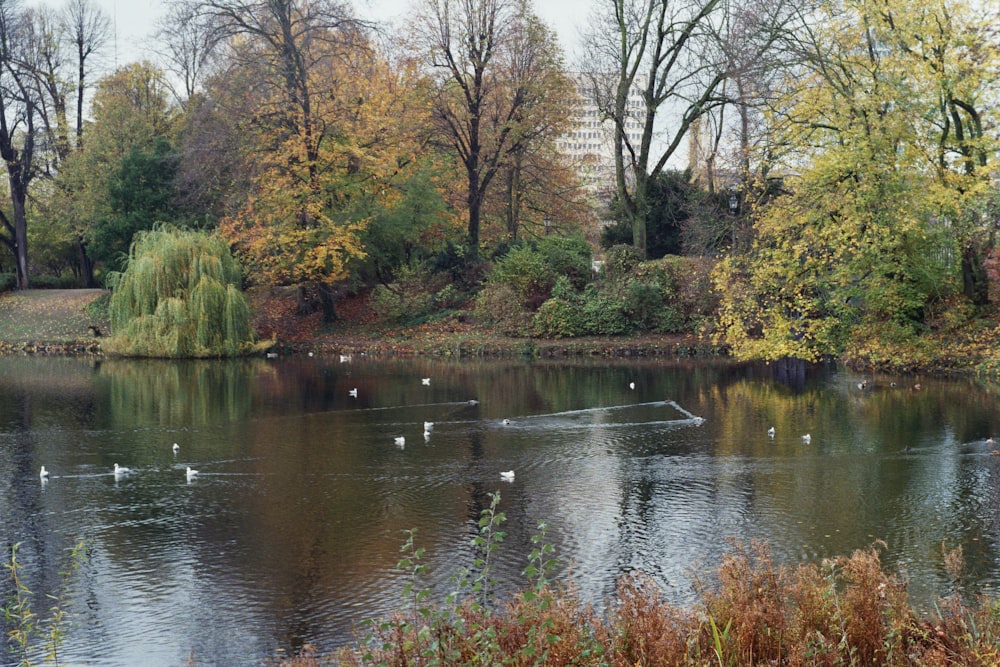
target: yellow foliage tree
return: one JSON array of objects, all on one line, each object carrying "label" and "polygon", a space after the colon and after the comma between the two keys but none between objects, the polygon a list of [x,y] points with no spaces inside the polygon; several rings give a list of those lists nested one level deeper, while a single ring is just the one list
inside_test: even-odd
[{"label": "yellow foliage tree", "polygon": [[787,77],[782,101],[771,121],[781,132],[780,144],[793,147],[788,164],[787,192],[757,214],[757,239],[749,256],[726,258],[715,275],[723,295],[721,332],[738,357],[771,359],[789,356],[812,360],[841,353],[865,331],[902,339],[912,335],[929,302],[956,290],[964,275],[954,257],[961,257],[963,270],[970,241],[984,229],[974,212],[989,184],[986,166],[996,150],[988,138],[987,77],[972,70],[994,71],[999,60],[985,23],[960,3],[913,2],[897,8],[869,0],[854,0],[825,6],[810,26],[813,39],[799,43],[801,67]]}]

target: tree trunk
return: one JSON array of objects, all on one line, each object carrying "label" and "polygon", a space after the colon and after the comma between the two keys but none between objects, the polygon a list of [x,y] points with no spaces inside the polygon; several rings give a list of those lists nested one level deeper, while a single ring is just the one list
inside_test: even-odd
[{"label": "tree trunk", "polygon": [[8,164],[10,192],[13,209],[15,256],[17,289],[28,289],[30,285],[28,254],[27,228],[25,208],[26,194],[26,189],[20,181],[10,170],[19,167]]},{"label": "tree trunk", "polygon": [[983,256],[977,244],[969,243],[963,248],[962,260],[963,293],[975,306],[983,306],[989,303],[989,281],[983,261]]},{"label": "tree trunk", "polygon": [[83,287],[88,288],[92,288],[96,287],[96,282],[94,276],[94,270],[93,263],[86,251],[86,246],[85,242],[82,238],[78,237],[75,244],[79,270],[82,281]]}]

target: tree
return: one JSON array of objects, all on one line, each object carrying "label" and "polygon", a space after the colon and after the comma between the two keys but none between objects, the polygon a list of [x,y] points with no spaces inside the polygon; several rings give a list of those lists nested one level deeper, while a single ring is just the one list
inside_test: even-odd
[{"label": "tree", "polygon": [[89,71],[87,65],[90,60],[100,52],[107,43],[112,34],[112,26],[108,15],[92,0],[66,0],[61,17],[62,26],[66,40],[72,44],[76,67],[76,149],[82,147],[84,128],[84,105]]},{"label": "tree", "polygon": [[[681,254],[681,236],[695,206],[696,188],[690,183],[690,172],[665,171],[652,178],[649,185],[649,213],[647,217],[647,258],[657,259],[667,254]],[[602,244],[605,248],[632,242],[632,229],[631,220],[622,212],[617,200],[611,205],[616,217],[615,224],[604,228],[601,238]]]},{"label": "tree", "polygon": [[160,25],[158,32],[159,40],[163,47],[163,55],[169,69],[181,79],[182,89],[174,94],[182,104],[186,105],[199,89],[205,74],[209,70],[216,57],[220,39],[222,35],[213,23],[212,16],[199,13],[196,6],[184,4],[172,4],[167,7],[167,12]]},{"label": "tree", "polygon": [[[649,183],[665,169],[682,145],[693,124],[732,99],[724,87],[745,62],[753,62],[768,49],[778,33],[769,28],[772,22],[782,21],[782,11],[761,12],[754,22],[735,22],[730,19],[739,9],[725,0],[604,0],[594,15],[586,41],[586,63],[584,67],[602,116],[613,122],[617,196],[633,228],[633,244],[644,258],[647,251],[646,223]],[[638,92],[643,102],[638,108],[630,102]],[[729,54],[741,50],[745,57],[737,61]]]},{"label": "tree", "polygon": [[1000,60],[986,22],[957,4],[911,4],[896,11],[869,0],[855,0],[820,12],[802,41],[798,68],[787,74],[780,105],[775,107],[783,145],[797,149],[789,155],[799,175],[785,180],[789,191],[766,206],[756,224],[758,237],[748,257],[728,257],[717,276],[724,293],[722,321],[727,340],[739,356],[776,358],[786,356],[815,360],[875,335],[894,340],[914,335],[929,303],[954,293],[962,278],[951,257],[965,258],[962,247],[984,222],[971,213],[991,186],[986,168],[997,147],[980,131],[993,125],[985,106],[989,84],[974,71],[994,69]]},{"label": "tree", "polygon": [[45,116],[41,113],[47,102],[37,76],[39,71],[37,56],[40,50],[31,14],[23,10],[17,0],[0,0],[0,156],[6,168],[11,207],[10,215],[0,209],[0,221],[5,232],[0,238],[14,254],[17,288],[28,288],[30,282],[26,206],[29,186],[38,174],[38,141]]},{"label": "tree", "polygon": [[[567,97],[555,98],[556,91],[567,87],[560,82],[561,58],[553,35],[542,26],[525,0],[427,0],[419,6],[413,30],[413,44],[433,80],[433,118],[438,135],[460,163],[465,175],[465,202],[468,218],[467,249],[470,262],[478,259],[483,209],[492,182],[504,166],[512,166],[511,176],[516,178],[518,159],[532,142],[558,127],[551,112],[554,104],[566,105]],[[513,224],[517,211],[516,201],[512,199],[509,224]]]},{"label": "tree", "polygon": [[[135,230],[152,228],[156,222],[178,221],[179,215],[172,201],[176,160],[173,156],[173,137],[177,123],[174,111],[170,108],[163,73],[147,61],[123,67],[98,82],[92,104],[92,120],[87,129],[87,140],[61,163],[52,191],[45,201],[46,216],[51,219],[62,218],[71,221],[85,284],[94,284],[92,260],[102,263],[106,269],[120,268],[113,265],[127,255]],[[148,201],[155,190],[156,206],[135,206],[139,198]]]},{"label": "tree", "polygon": [[249,308],[240,289],[242,272],[226,244],[218,236],[161,226],[157,230],[139,232],[132,246],[126,271],[112,276],[111,284],[113,289],[109,310],[113,336],[105,345],[109,352],[134,356],[161,357],[218,357],[245,354],[256,349]]}]

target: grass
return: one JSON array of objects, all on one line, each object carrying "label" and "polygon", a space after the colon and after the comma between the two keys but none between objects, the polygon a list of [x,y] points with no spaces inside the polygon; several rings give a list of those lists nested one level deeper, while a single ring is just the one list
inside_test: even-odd
[{"label": "grass", "polygon": [[92,340],[95,336],[89,327],[94,326],[106,333],[108,326],[106,315],[89,308],[105,292],[100,290],[70,289],[66,290],[24,290],[0,293],[0,341],[14,344],[33,343],[69,343]]}]

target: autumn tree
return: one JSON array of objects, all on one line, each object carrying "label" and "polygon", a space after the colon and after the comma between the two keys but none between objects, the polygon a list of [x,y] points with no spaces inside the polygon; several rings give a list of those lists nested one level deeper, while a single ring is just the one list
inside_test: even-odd
[{"label": "autumn tree", "polygon": [[959,3],[912,3],[899,9],[866,0],[855,1],[822,7],[800,34],[798,66],[786,74],[773,125],[781,129],[781,143],[794,149],[787,162],[798,173],[786,179],[787,194],[772,201],[756,223],[758,237],[749,256],[727,258],[716,277],[724,295],[722,321],[727,340],[739,356],[772,358],[791,356],[814,360],[852,346],[856,351],[872,340],[899,341],[915,335],[929,304],[961,289],[968,239],[993,228],[978,215],[978,203],[990,189],[989,165],[997,151],[987,129],[993,126],[987,71],[997,71],[998,52],[988,19]]},{"label": "autumn tree", "polygon": [[[553,34],[543,27],[525,0],[427,0],[418,6],[413,29],[412,45],[434,82],[433,117],[438,135],[460,163],[465,176],[464,193],[468,219],[467,241],[469,260],[478,258],[484,202],[494,180],[505,166],[511,167],[510,178],[518,178],[517,162],[531,143],[558,127],[559,119],[551,114],[554,109],[566,110],[565,83],[560,55]],[[507,224],[514,227],[520,208],[512,198]]]},{"label": "autumn tree", "polygon": [[[410,92],[412,66],[389,62],[377,52],[357,21],[341,6],[331,3],[282,2],[245,6],[247,14],[231,3],[205,2],[196,7],[228,31],[217,56],[216,72],[208,78],[199,102],[188,109],[189,131],[180,177],[184,189],[193,199],[209,203],[221,216],[220,229],[236,248],[254,282],[298,286],[301,308],[313,308],[316,294],[327,318],[333,318],[337,290],[365,256],[366,231],[371,224],[401,219],[392,211],[418,201],[430,204],[407,220],[423,231],[429,227],[429,212],[444,209],[432,200],[439,197],[427,180],[414,177],[425,162],[426,106]],[[431,195],[413,197],[414,187]]]}]

